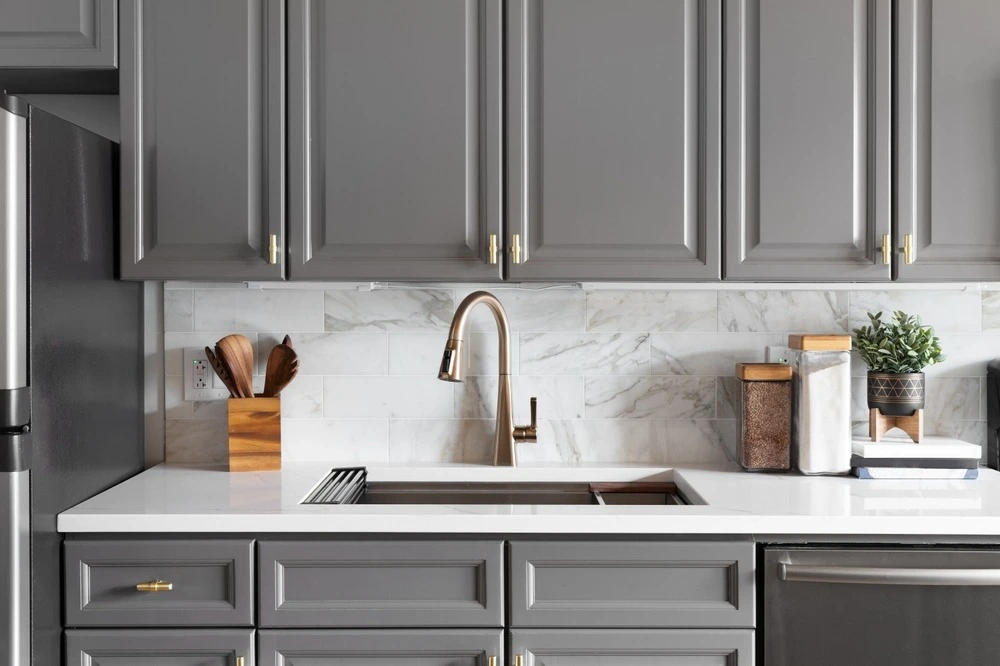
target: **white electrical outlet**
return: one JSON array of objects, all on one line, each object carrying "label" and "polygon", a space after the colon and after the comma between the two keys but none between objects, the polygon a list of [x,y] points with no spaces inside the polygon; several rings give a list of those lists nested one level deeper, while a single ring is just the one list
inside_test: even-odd
[{"label": "white electrical outlet", "polygon": [[191,348],[184,348],[183,353],[184,361],[184,401],[207,401],[225,399],[229,397],[229,393],[210,365],[203,349]]},{"label": "white electrical outlet", "polygon": [[766,362],[771,363],[788,363],[789,349],[787,346],[777,345],[770,345],[766,347]]}]

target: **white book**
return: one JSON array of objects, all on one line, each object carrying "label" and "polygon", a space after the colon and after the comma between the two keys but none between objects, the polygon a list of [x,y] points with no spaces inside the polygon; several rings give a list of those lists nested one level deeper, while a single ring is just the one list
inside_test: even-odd
[{"label": "white book", "polygon": [[852,453],[865,458],[879,459],[890,458],[929,459],[938,458],[967,459],[972,458],[981,459],[981,446],[953,438],[938,436],[924,436],[921,442],[915,444],[908,437],[885,437],[878,443],[873,442],[868,438],[859,438],[852,440]]}]

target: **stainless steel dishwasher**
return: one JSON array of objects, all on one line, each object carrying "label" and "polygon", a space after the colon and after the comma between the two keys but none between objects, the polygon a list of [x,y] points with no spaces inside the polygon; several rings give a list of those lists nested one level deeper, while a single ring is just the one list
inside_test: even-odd
[{"label": "stainless steel dishwasher", "polygon": [[763,624],[764,666],[984,666],[1000,664],[1000,552],[959,547],[943,549],[921,547],[884,549],[790,547],[765,549],[764,561]]}]

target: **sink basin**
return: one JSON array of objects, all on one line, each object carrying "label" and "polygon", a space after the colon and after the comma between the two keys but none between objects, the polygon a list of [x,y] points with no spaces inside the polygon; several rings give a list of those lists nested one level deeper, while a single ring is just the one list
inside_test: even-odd
[{"label": "sink basin", "polygon": [[[662,505],[683,505],[689,503],[671,482],[596,483],[572,482],[371,482],[358,470],[345,470],[353,476],[336,475],[339,470],[334,470],[303,503],[314,504],[369,504],[512,505]],[[333,487],[339,482],[343,491],[323,489]],[[352,480],[355,491],[348,488]]]}]

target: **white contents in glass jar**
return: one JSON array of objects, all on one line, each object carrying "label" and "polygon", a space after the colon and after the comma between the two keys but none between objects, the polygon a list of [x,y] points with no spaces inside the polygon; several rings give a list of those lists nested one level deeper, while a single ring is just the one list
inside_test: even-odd
[{"label": "white contents in glass jar", "polygon": [[850,472],[851,440],[850,353],[845,351],[791,351],[790,355],[794,372],[795,409],[793,420],[793,447],[797,455],[797,467],[803,474],[845,474]]}]

